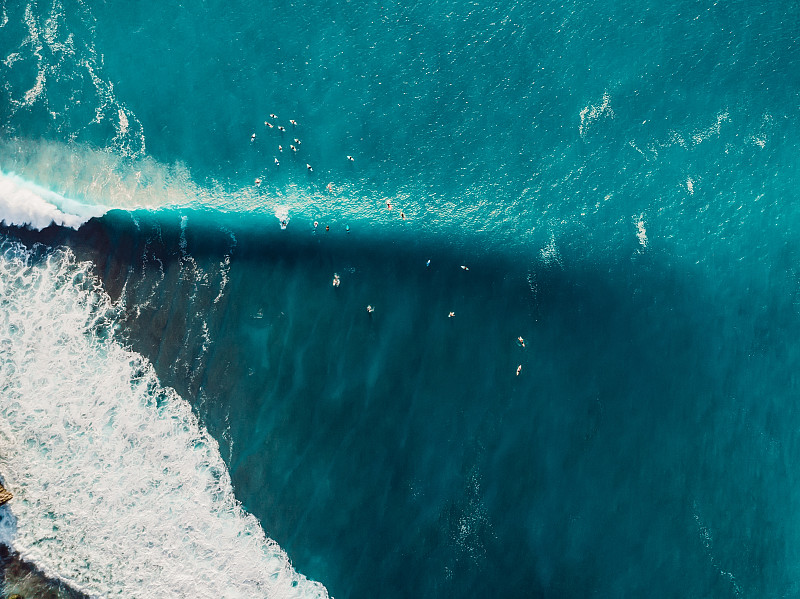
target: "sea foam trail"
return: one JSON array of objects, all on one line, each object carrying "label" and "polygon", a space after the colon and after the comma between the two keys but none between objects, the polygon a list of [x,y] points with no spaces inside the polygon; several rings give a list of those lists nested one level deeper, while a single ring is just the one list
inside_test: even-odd
[{"label": "sea foam trail", "polygon": [[101,216],[107,211],[103,207],[89,206],[67,198],[15,176],[0,172],[0,221],[7,225],[26,226],[36,229],[42,229],[52,224],[70,227],[76,229],[93,217]]},{"label": "sea foam trail", "polygon": [[108,597],[207,597],[212,598],[297,597],[327,597],[326,588],[294,572],[284,551],[265,534],[255,517],[245,512],[234,497],[228,473],[216,443],[199,424],[187,402],[159,383],[149,362],[114,341],[115,307],[93,277],[88,263],[78,263],[68,250],[51,250],[40,256],[18,244],[0,240],[0,398],[0,470],[15,498],[9,505],[17,525],[7,533],[14,549],[49,575],[62,579],[90,595]]}]

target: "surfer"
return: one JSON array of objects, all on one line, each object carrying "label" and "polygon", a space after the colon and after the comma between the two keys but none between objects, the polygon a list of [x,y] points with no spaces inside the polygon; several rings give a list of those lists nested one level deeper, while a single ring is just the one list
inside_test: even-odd
[{"label": "surfer", "polygon": [[252,133],[251,138],[250,138],[252,143],[253,142],[254,142],[256,138],[256,134],[254,133]]},{"label": "surfer", "polygon": [[374,311],[374,307],[368,304],[367,309],[368,314],[372,314]]},{"label": "surfer", "polygon": [[280,166],[278,165],[280,164],[278,159],[276,158],[274,158],[274,162],[276,166]]},{"label": "surfer", "polygon": [[278,147],[279,152],[282,152],[283,150],[282,146],[280,144]]},{"label": "surfer", "polygon": [[516,376],[519,376],[520,373],[523,365],[519,364],[516,370]]},{"label": "surfer", "polygon": [[308,164],[307,162],[306,167],[309,172],[313,172],[313,169],[310,164]]},{"label": "surfer", "polygon": [[289,120],[291,121],[289,121],[292,126],[297,126],[297,122],[295,120],[291,119]]},{"label": "surfer", "polygon": [[401,209],[400,216],[402,220],[406,220],[406,216],[404,212]]},{"label": "surfer", "polygon": [[295,153],[297,152],[297,147],[291,144],[290,145],[290,149]]},{"label": "surfer", "polygon": [[279,125],[278,128],[279,131],[281,132],[285,132],[285,128],[283,126]]},{"label": "surfer", "polygon": [[517,341],[520,347],[524,348],[526,347],[524,339],[520,336],[517,339]]},{"label": "surfer", "polygon": [[273,128],[273,126],[270,122],[266,121],[265,120],[264,125],[270,128]]},{"label": "surfer", "polygon": [[327,192],[331,193],[333,188],[332,189],[332,184],[330,181],[326,186],[326,188]]},{"label": "surfer", "polygon": [[315,220],[313,224],[315,230],[316,229],[317,229],[319,222]]},{"label": "surfer", "polygon": [[288,225],[288,221],[285,219],[281,219],[280,222],[281,229],[286,229]]},{"label": "surfer", "polygon": [[295,144],[299,145],[297,146],[301,145],[301,141],[299,139],[295,138],[293,140]]},{"label": "surfer", "polygon": [[387,210],[391,211],[392,209],[392,205],[390,201],[388,199],[386,202]]},{"label": "surfer", "polygon": [[354,160],[353,156],[349,155],[348,154],[347,159],[348,161],[353,162],[354,162]]},{"label": "surfer", "polygon": [[448,315],[448,319],[449,318],[455,317],[453,316],[455,315],[453,311],[450,311]]},{"label": "surfer", "polygon": [[431,261],[429,258],[426,263],[426,268],[429,268],[431,263]]},{"label": "surfer", "polygon": [[255,184],[258,188],[261,185],[262,181],[262,179],[260,178],[256,178],[255,180]]},{"label": "surfer", "polygon": [[333,278],[333,282],[332,283],[333,287],[337,287],[338,288],[340,284],[340,278],[338,274],[336,273],[335,273]]},{"label": "surfer", "polygon": [[465,271],[469,271],[469,268],[467,266],[463,265],[462,265],[459,267]]},{"label": "surfer", "polygon": [[270,114],[269,117],[273,119],[277,119],[278,118],[277,115],[273,114]]}]

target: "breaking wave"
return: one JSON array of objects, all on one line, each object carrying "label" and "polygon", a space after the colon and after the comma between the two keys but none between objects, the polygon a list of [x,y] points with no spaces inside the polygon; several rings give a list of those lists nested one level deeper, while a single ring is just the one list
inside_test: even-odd
[{"label": "breaking wave", "polygon": [[89,263],[78,263],[68,250],[30,250],[14,242],[0,242],[0,383],[0,470],[15,498],[5,509],[11,510],[13,526],[2,534],[13,548],[47,574],[60,579],[95,597],[328,597],[325,588],[293,571],[286,553],[265,534],[257,520],[237,502],[217,442],[201,427],[189,404],[170,389],[161,386],[149,361],[115,341],[116,307],[94,277]]}]

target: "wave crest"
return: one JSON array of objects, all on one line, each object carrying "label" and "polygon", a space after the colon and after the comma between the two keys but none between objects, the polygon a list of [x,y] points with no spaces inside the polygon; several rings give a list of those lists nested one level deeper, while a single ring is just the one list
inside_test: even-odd
[{"label": "wave crest", "polygon": [[13,175],[6,175],[0,171],[0,222],[10,226],[26,226],[38,229],[42,229],[52,224],[71,227],[76,229],[93,217],[100,216],[106,212],[104,208],[82,204]]}]

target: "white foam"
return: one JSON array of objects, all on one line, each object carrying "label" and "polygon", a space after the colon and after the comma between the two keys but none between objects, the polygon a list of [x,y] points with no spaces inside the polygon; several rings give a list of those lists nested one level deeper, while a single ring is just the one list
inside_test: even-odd
[{"label": "white foam", "polygon": [[634,222],[637,228],[637,238],[640,244],[644,248],[646,248],[648,244],[648,239],[646,233],[645,223],[644,218],[644,213],[641,213],[638,218],[634,217]]},{"label": "white foam", "polygon": [[705,128],[696,130],[692,133],[691,137],[695,145],[697,145],[713,137],[717,137],[720,135],[722,123],[731,121],[727,110],[716,115],[715,122]]},{"label": "white foam", "polygon": [[766,147],[769,138],[774,129],[774,120],[771,114],[765,113],[762,117],[760,125],[757,132],[749,136],[748,139],[751,143],[762,149]]},{"label": "white foam", "polygon": [[698,529],[698,535],[702,544],[705,549],[711,564],[718,572],[720,576],[728,581],[737,599],[742,596],[742,590],[733,573],[722,568],[717,559],[714,553],[713,540],[713,536],[709,527],[704,524],[699,515],[697,503],[693,501],[693,516]]},{"label": "white foam", "polygon": [[20,54],[16,52],[12,52],[3,60],[3,64],[7,67],[12,67],[15,62],[21,60]]},{"label": "white foam", "polygon": [[563,266],[559,249],[556,244],[555,235],[551,234],[550,240],[548,244],[540,250],[540,254],[543,261],[546,265],[551,266],[558,265]]},{"label": "white foam", "polygon": [[285,229],[290,219],[289,214],[289,207],[285,205],[279,205],[275,207],[274,216],[279,220],[281,227]]},{"label": "white foam", "polygon": [[152,367],[143,357],[122,347],[113,337],[116,310],[85,264],[79,264],[68,251],[55,250],[36,260],[24,247],[5,241],[0,242],[0,295],[3,299],[0,328],[0,471],[15,497],[8,505],[16,521],[14,530],[4,530],[14,548],[48,574],[66,581],[94,597],[191,597],[195,598],[328,597],[325,588],[294,572],[285,553],[265,535],[257,520],[244,511],[233,495],[230,479],[217,444],[198,423],[188,403],[159,384]]},{"label": "white foam", "polygon": [[129,126],[129,121],[126,114],[124,110],[120,108],[118,112],[119,123],[118,134],[123,137],[127,134]]},{"label": "white foam", "polygon": [[41,229],[53,224],[75,228],[76,229],[93,217],[100,216],[107,211],[101,207],[85,205],[65,197],[13,175],[6,175],[0,171],[0,221],[8,225],[25,226]]},{"label": "white foam", "polygon": [[579,133],[581,137],[584,137],[589,128],[602,117],[614,118],[614,112],[610,105],[610,95],[605,92],[600,103],[596,104],[589,104],[580,111],[580,118]]}]

